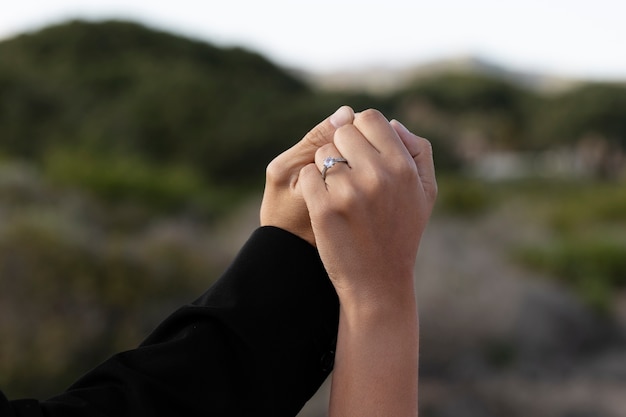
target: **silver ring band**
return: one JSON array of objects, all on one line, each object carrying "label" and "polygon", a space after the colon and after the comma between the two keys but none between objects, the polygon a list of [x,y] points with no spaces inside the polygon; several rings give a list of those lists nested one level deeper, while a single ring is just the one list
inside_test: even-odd
[{"label": "silver ring band", "polygon": [[331,168],[337,163],[339,163],[339,162],[348,164],[348,161],[344,158],[341,157],[337,158],[331,157],[327,157],[323,162],[323,169],[321,173],[322,179],[325,180],[327,170]]}]

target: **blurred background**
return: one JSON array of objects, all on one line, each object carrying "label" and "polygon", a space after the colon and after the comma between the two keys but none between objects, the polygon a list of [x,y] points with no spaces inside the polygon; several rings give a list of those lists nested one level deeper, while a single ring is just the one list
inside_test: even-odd
[{"label": "blurred background", "polygon": [[[358,110],[375,107],[433,142],[441,195],[420,249],[416,273],[421,319],[420,406],[423,417],[525,416],[594,417],[626,416],[626,55],[620,50],[626,38],[625,6],[617,1],[529,1],[515,5],[504,2],[444,0],[433,4],[406,1],[228,2],[178,1],[174,3],[56,0],[45,3],[26,0],[4,7],[0,22],[0,388],[11,398],[52,396],[114,352],[135,347],[174,308],[195,298],[217,278],[257,224],[266,164],[343,103]],[[302,411],[299,417],[324,417],[328,392],[327,383]]]}]

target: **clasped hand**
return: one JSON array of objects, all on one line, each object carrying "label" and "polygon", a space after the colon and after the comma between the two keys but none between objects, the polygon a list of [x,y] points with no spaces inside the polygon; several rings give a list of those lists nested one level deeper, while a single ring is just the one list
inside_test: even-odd
[{"label": "clasped hand", "polygon": [[304,139],[271,162],[267,170],[267,182],[261,212],[261,224],[281,227],[316,245],[325,268],[338,295],[340,308],[334,371],[330,397],[329,416],[417,416],[419,329],[413,274],[419,242],[432,210],[437,193],[431,146],[428,141],[411,133],[397,121],[389,121],[377,110],[369,110],[356,114],[348,107],[343,107],[307,134]]},{"label": "clasped hand", "polygon": [[[344,293],[366,297],[381,296],[381,285],[399,288],[407,288],[397,282],[381,282],[381,277],[398,276],[397,280],[411,280],[420,239],[432,211],[437,192],[431,146],[428,141],[413,134],[397,121],[389,121],[377,110],[368,110],[355,114],[350,107],[344,106],[309,132],[301,141],[272,161],[267,168],[267,180],[261,211],[261,224],[280,227],[301,237],[317,247],[329,275],[340,296]],[[321,175],[326,157],[344,157],[348,163],[339,163],[327,170],[325,180]],[[376,282],[367,282],[364,277],[371,277]]]}]

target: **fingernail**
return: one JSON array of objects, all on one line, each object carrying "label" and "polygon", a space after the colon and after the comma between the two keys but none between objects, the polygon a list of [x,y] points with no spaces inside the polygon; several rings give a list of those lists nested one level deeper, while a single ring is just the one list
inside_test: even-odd
[{"label": "fingernail", "polygon": [[330,121],[332,125],[336,128],[346,125],[352,122],[354,114],[352,109],[348,106],[342,106],[332,115],[330,117]]}]

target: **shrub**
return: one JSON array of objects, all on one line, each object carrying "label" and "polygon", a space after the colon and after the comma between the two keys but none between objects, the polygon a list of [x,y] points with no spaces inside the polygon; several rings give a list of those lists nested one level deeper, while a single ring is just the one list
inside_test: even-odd
[{"label": "shrub", "polygon": [[518,253],[519,259],[530,267],[546,272],[557,279],[570,285],[587,303],[598,311],[605,312],[609,309],[612,294],[615,290],[626,286],[626,243],[617,241],[597,239],[586,240],[579,239],[575,240],[562,240],[545,247],[528,247],[520,249]]},{"label": "shrub", "polygon": [[487,188],[487,184],[477,181],[469,179],[447,177],[438,180],[439,195],[437,200],[438,210],[458,215],[470,216],[482,214],[490,207],[494,201]]},{"label": "shrub", "polygon": [[70,151],[62,149],[53,149],[46,156],[44,164],[45,175],[58,184],[84,189],[111,203],[130,202],[140,203],[158,211],[169,211],[191,206],[198,208],[207,213],[213,213],[219,210],[219,191],[209,186],[197,172],[189,166],[181,164],[156,165],[138,156],[121,154],[95,154],[83,151]]}]

